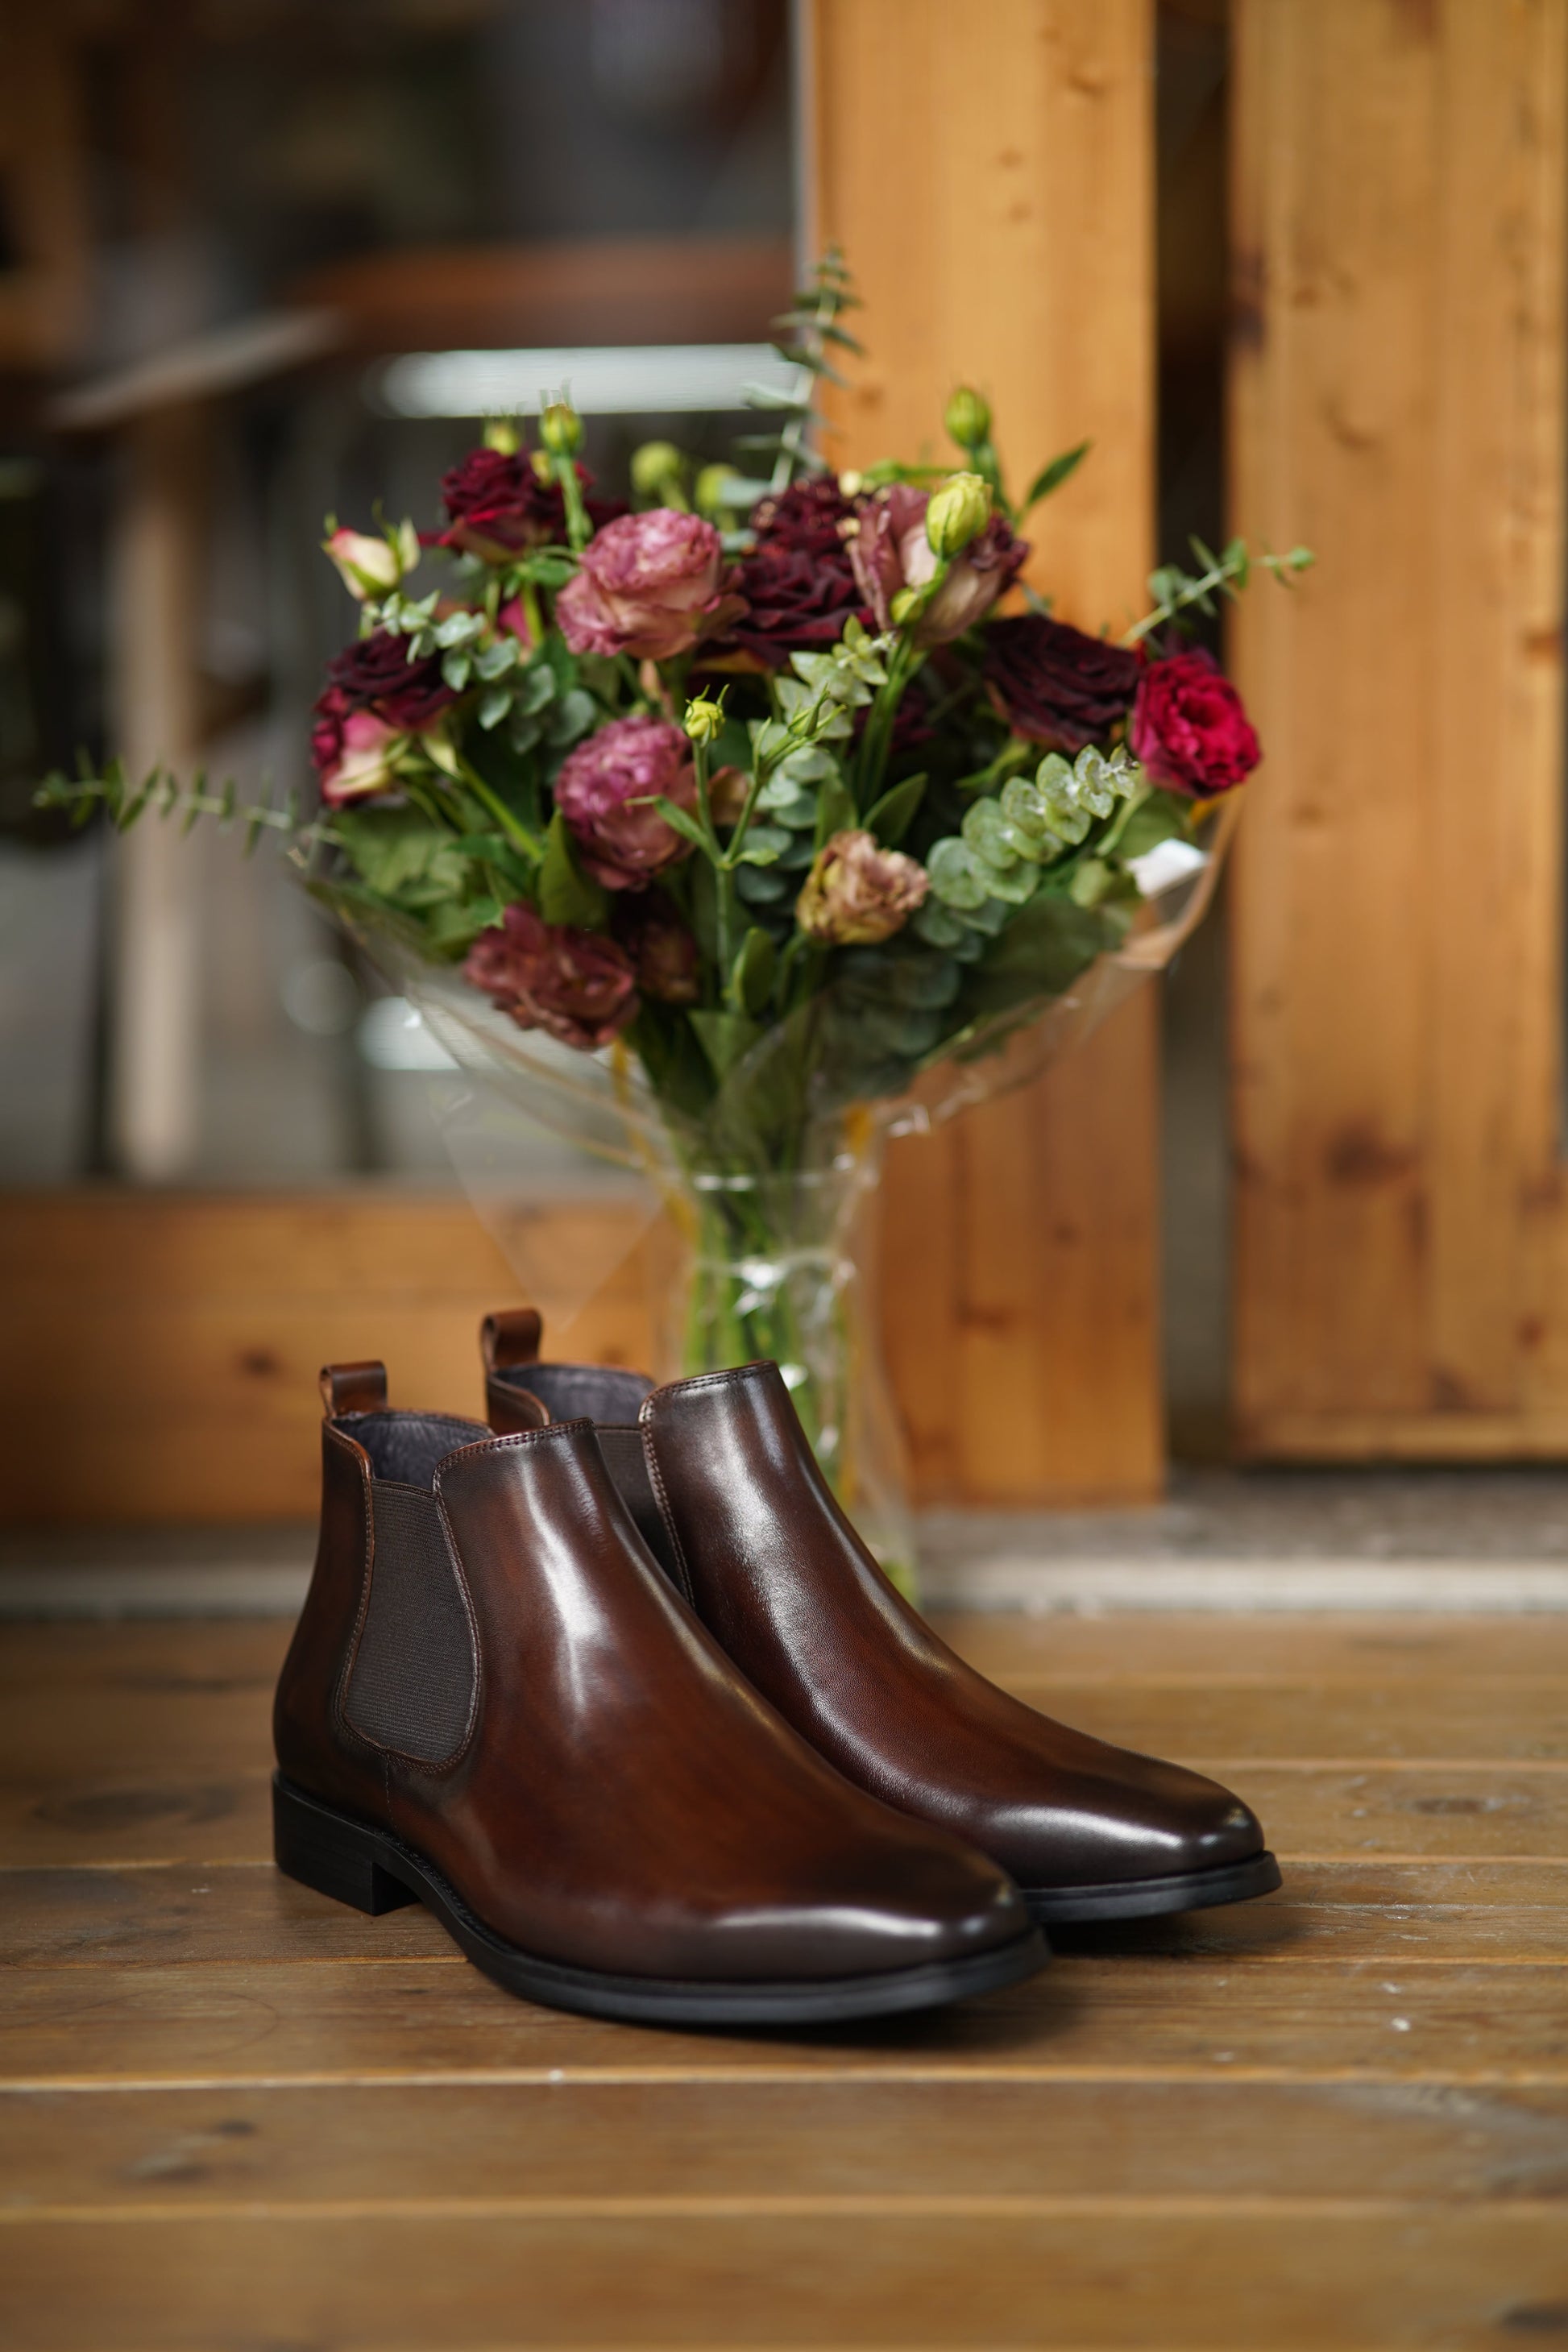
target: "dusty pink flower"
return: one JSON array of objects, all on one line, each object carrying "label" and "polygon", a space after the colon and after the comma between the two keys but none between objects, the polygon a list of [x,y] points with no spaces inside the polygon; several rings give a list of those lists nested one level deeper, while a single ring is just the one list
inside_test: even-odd
[{"label": "dusty pink flower", "polygon": [[486,994],[522,1029],[538,1028],[574,1048],[592,1051],[610,1042],[635,1017],[639,1004],[633,966],[616,942],[598,933],[545,923],[531,907],[521,901],[507,908],[501,927],[484,929],[473,945],[463,966],[465,979]]},{"label": "dusty pink flower", "polygon": [[[902,589],[921,589],[931,582],[940,567],[924,531],[929,494],[905,484],[894,484],[858,502],[856,532],[850,542],[850,557],[860,589],[881,630],[892,625],[891,604]],[[1029,552],[1027,543],[1016,539],[1002,516],[994,513],[983,530],[952,560],[939,590],[916,624],[914,641],[924,648],[950,641],[981,620],[1010,585]]]},{"label": "dusty pink flower", "polygon": [[814,861],[795,908],[800,929],[825,945],[874,944],[893,935],[925,900],[930,880],[920,862],[900,852],[880,847],[868,831],[849,829],[832,835]]},{"label": "dusty pink flower", "polygon": [[321,800],[327,806],[340,806],[386,789],[396,782],[389,749],[405,734],[369,710],[342,711],[340,689],[329,688],[318,703],[311,743]]},{"label": "dusty pink flower", "polygon": [[685,810],[696,807],[696,789],[689,742],[679,726],[647,716],[632,716],[606,723],[569,755],[555,778],[554,799],[578,845],[584,867],[610,890],[642,889],[656,873],[688,854],[690,845],[648,802],[660,794]]},{"label": "dusty pink flower", "polygon": [[583,550],[579,572],[559,592],[555,618],[574,652],[662,660],[689,651],[700,638],[725,625],[744,610],[743,600],[727,594],[722,548],[718,532],[703,518],[658,508],[609,522]]}]

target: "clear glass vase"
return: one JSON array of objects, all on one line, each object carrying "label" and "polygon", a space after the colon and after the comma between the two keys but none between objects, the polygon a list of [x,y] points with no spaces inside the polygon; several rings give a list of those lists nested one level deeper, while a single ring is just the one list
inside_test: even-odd
[{"label": "clear glass vase", "polygon": [[778,1363],[822,1469],[863,1538],[900,1590],[915,1598],[915,1550],[903,1444],[882,1358],[873,1261],[875,1194],[881,1169],[883,1130],[863,1111],[844,1118],[810,1170],[761,1174],[689,1166],[675,1205],[687,1244],[681,1278],[669,1304],[665,1354],[689,1375],[767,1358]]}]

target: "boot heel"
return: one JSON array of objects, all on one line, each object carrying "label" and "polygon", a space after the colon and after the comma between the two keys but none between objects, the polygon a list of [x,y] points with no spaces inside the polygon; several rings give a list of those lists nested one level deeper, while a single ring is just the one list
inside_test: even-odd
[{"label": "boot heel", "polygon": [[376,1857],[374,1834],[355,1822],[327,1809],[276,1778],[273,1784],[274,1856],[278,1868],[290,1877],[335,1900],[374,1916],[419,1900],[418,1895],[382,1865]]}]

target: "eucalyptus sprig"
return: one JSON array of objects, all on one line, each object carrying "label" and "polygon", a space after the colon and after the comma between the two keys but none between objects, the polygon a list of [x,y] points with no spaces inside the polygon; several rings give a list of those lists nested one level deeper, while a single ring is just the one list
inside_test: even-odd
[{"label": "eucalyptus sprig", "polygon": [[1203,571],[1195,575],[1174,564],[1158,567],[1149,577],[1149,593],[1155,601],[1152,609],[1126,633],[1121,643],[1131,646],[1194,606],[1209,617],[1217,616],[1216,594],[1234,601],[1247,583],[1254,562],[1285,586],[1292,586],[1296,576],[1314,562],[1313,551],[1300,545],[1282,556],[1266,551],[1253,558],[1243,537],[1233,539],[1220,555],[1214,552],[1195,534],[1188,541]]},{"label": "eucalyptus sprig", "polygon": [[132,781],[119,759],[108,762],[100,775],[85,771],[73,778],[57,770],[45,778],[33,796],[35,807],[65,811],[73,828],[81,829],[100,808],[118,832],[125,832],[149,813],[166,822],[178,817],[182,834],[188,834],[202,818],[214,819],[222,833],[238,824],[244,827],[243,855],[251,856],[264,831],[277,833],[290,854],[303,862],[317,847],[338,845],[330,816],[318,813],[303,818],[298,793],[291,787],[279,801],[241,805],[233,778],[214,789],[202,771],[185,782],[170,769],[155,766],[139,782]]},{"label": "eucalyptus sprig", "polygon": [[796,371],[793,383],[784,390],[755,383],[746,387],[747,406],[774,413],[785,420],[777,433],[740,436],[736,447],[773,459],[770,478],[754,485],[756,495],[778,494],[789,487],[798,471],[826,472],[826,462],[810,446],[811,432],[824,421],[815,404],[816,385],[825,381],[844,388],[847,380],[834,365],[829,354],[834,349],[859,356],[862,347],[841,323],[844,311],[860,306],[840,248],[829,247],[815,268],[811,286],[800,291],[790,310],[772,322],[786,331],[773,348]]}]

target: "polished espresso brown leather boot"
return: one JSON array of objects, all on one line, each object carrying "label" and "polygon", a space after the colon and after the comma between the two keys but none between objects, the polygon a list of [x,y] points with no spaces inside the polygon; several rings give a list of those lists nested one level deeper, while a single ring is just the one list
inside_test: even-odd
[{"label": "polished espresso brown leather boot", "polygon": [[[1221,1786],[1188,1769],[1112,1747],[1058,1724],[996,1688],[956,1656],[893,1589],[843,1514],[820,1472],[776,1365],[763,1362],[656,1389],[639,1374],[538,1363],[538,1318],[498,1317],[483,1328],[488,1410],[499,1426],[561,1398],[595,1417],[605,1458],[666,1570],[744,1676],[847,1778],[911,1814],[950,1827],[990,1854],[1019,1882],[1033,1916],[1045,1924],[1122,1919],[1198,1908],[1270,1892],[1281,1878],[1251,1810]],[[604,1426],[609,1415],[628,1419],[635,1403],[637,1428]]]},{"label": "polished espresso brown leather boot", "polygon": [[853,2019],[927,2006],[1016,1981],[1047,1957],[1017,1893],[996,1865],[956,1838],[883,1806],[833,1771],[745,1683],[653,1563],[616,1490],[589,1421],[549,1424],[542,1406],[522,1405],[511,1437],[445,1415],[388,1411],[383,1367],[361,1363],[324,1371],[323,1505],[315,1574],[276,1695],[275,1855],[289,1875],[371,1914],[419,1899],[436,1912],[469,1958],[510,1990],[557,2007],[646,2022],[737,2025]]}]

